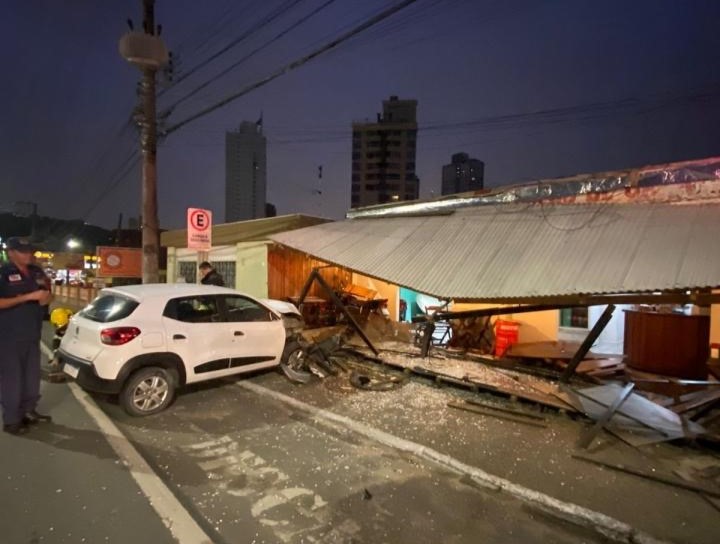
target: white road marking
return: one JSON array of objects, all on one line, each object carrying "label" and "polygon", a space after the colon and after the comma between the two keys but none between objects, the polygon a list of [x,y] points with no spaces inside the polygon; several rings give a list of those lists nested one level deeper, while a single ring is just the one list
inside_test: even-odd
[{"label": "white road marking", "polygon": [[210,471],[214,471],[220,468],[237,465],[238,459],[232,455],[203,462],[199,462],[198,465],[206,472]]},{"label": "white road marking", "polygon": [[[113,449],[127,468],[148,500],[149,504],[153,508],[179,544],[212,544],[212,540],[199,525],[168,488],[112,421],[80,387],[72,382],[68,384],[72,393],[95,422]],[[46,356],[51,359],[53,355],[52,351],[41,341],[41,349]]]},{"label": "white road marking", "polygon": [[314,495],[314,493],[308,489],[295,487],[293,488],[286,488],[264,496],[262,498],[255,502],[251,509],[251,512],[254,517],[258,517],[266,511],[288,502],[297,497],[305,495]]},{"label": "white road marking", "polygon": [[224,436],[219,439],[204,442],[184,447],[195,450],[202,450],[207,449],[212,447],[225,446],[233,442],[231,438],[227,436]]},{"label": "white road marking", "polygon": [[[259,523],[271,529],[280,543],[296,542],[300,536],[309,542],[313,541],[314,535],[320,536],[332,533],[340,535],[335,528],[331,526],[331,515],[326,507],[329,503],[312,490],[291,485],[289,476],[278,468],[271,465],[263,458],[249,450],[244,450],[231,456],[223,455],[229,451],[238,451],[240,445],[228,436],[224,436],[216,440],[183,446],[179,448],[189,456],[195,459],[199,467],[204,470],[208,478],[215,481],[214,488],[236,497],[246,497],[252,501],[250,513]],[[326,541],[345,541],[354,536],[359,529],[350,534],[342,534],[343,538],[335,538]],[[238,476],[241,477],[241,486],[237,485]],[[353,527],[346,524],[345,529]]]},{"label": "white road marking", "polygon": [[491,474],[423,445],[396,436],[347,417],[319,408],[246,380],[236,383],[237,386],[263,396],[271,398],[303,411],[320,420],[338,423],[359,434],[380,443],[433,462],[461,474],[467,475],[478,485],[503,492],[576,524],[596,530],[604,536],[618,542],[631,542],[639,544],[671,544],[666,541],[660,540],[621,521],[596,511],[571,503],[556,499],[548,495],[528,488]]}]

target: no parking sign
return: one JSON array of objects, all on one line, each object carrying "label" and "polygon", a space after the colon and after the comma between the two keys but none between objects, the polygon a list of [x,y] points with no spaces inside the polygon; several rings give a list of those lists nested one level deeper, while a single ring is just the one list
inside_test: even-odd
[{"label": "no parking sign", "polygon": [[210,251],[212,244],[212,212],[204,209],[188,208],[187,213],[187,248],[196,249],[204,251]]}]

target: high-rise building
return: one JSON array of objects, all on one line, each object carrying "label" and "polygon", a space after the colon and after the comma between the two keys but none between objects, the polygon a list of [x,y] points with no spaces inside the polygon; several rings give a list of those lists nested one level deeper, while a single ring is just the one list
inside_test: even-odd
[{"label": "high-rise building", "polygon": [[396,96],[391,96],[389,100],[383,100],[383,112],[378,114],[376,122],[353,123],[351,208],[396,201],[417,199],[419,194],[419,181],[415,173],[417,129],[416,112],[417,100],[401,100]]},{"label": "high-rise building", "polygon": [[470,158],[467,153],[457,153],[452,155],[451,164],[444,165],[442,171],[442,195],[454,194],[464,192],[479,190],[483,190],[484,176],[484,163],[477,159]]},{"label": "high-rise building", "polygon": [[231,222],[266,217],[266,139],[262,132],[262,119],[257,122],[242,121],[237,131],[226,132],[226,172],[225,195],[225,222]]}]

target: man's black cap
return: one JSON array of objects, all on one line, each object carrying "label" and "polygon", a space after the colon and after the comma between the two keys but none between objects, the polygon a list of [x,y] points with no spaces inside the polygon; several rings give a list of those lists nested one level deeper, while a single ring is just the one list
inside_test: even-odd
[{"label": "man's black cap", "polygon": [[7,250],[13,250],[21,252],[33,252],[37,249],[27,238],[17,237],[11,237],[7,239],[5,246],[6,245]]}]

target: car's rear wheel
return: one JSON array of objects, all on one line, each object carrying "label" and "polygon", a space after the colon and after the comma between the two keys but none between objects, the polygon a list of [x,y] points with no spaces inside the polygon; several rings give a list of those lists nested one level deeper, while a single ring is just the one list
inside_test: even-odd
[{"label": "car's rear wheel", "polygon": [[120,394],[119,400],[124,410],[132,416],[147,416],[160,412],[169,406],[173,399],[176,387],[176,382],[171,372],[159,367],[146,367],[138,370],[131,375],[125,384]]}]

